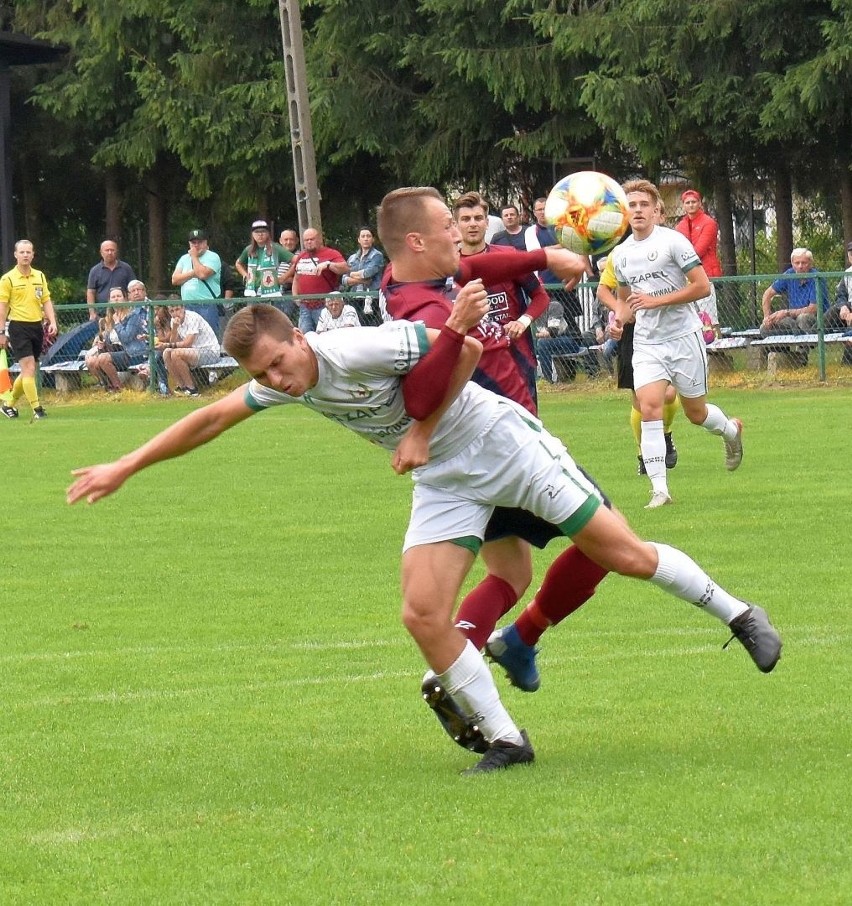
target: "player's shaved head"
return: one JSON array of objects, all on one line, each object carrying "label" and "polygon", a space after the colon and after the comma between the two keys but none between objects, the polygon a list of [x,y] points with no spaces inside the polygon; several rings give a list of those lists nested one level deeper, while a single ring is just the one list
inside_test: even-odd
[{"label": "player's shaved head", "polygon": [[429,227],[426,199],[436,199],[443,202],[443,198],[437,190],[431,187],[405,187],[391,191],[385,196],[377,210],[377,228],[380,240],[391,260],[405,249],[405,235],[414,232],[425,232]]},{"label": "player's shaved head", "polygon": [[248,305],[232,316],[227,325],[223,338],[223,346],[227,353],[239,361],[246,361],[260,336],[266,336],[289,343],[293,343],[294,327],[288,317],[271,305],[265,304]]}]

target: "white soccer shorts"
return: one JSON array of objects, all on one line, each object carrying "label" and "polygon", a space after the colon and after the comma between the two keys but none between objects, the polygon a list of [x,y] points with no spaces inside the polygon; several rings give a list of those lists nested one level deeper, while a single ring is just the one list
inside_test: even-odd
[{"label": "white soccer shorts", "polygon": [[579,469],[560,440],[549,434],[533,416],[522,416],[512,404],[501,403],[497,417],[466,449],[447,461],[422,467],[413,473],[415,483],[410,521],[404,542],[403,551],[415,546],[473,536],[483,540],[486,526],[495,505],[523,508],[562,528],[564,535],[574,534],[586,524],[602,501],[594,485]]},{"label": "white soccer shorts", "polygon": [[634,389],[638,390],[645,385],[659,381],[668,381],[674,386],[679,395],[686,398],[694,398],[708,395],[708,370],[706,345],[700,330],[683,337],[658,344],[641,344],[634,342],[633,357]]}]

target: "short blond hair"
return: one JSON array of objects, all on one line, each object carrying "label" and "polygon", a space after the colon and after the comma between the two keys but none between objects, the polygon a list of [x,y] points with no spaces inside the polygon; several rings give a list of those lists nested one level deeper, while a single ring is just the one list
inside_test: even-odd
[{"label": "short blond hair", "polygon": [[657,186],[647,180],[641,179],[637,179],[628,181],[622,185],[623,191],[627,194],[638,192],[648,194],[652,199],[656,206],[662,204],[662,199]]}]

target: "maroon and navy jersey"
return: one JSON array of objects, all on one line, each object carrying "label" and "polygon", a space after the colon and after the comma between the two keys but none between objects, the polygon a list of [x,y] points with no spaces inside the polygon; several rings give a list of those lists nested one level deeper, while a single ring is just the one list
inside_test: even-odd
[{"label": "maroon and navy jersey", "polygon": [[[519,278],[491,280],[486,285],[490,307],[489,320],[499,323],[502,328],[526,314],[534,320],[545,312],[550,302],[550,297],[535,273],[531,272]],[[528,328],[519,338],[510,342],[510,352],[527,384],[529,394],[537,408],[536,374],[537,366],[532,329]],[[489,254],[494,246],[487,245],[482,252],[462,257],[462,261],[468,261],[481,255]],[[497,250],[498,254],[505,253],[505,246]]]},{"label": "maroon and navy jersey", "polygon": [[[482,355],[473,376],[475,382],[499,395],[515,401],[534,414],[537,410],[535,399],[531,393],[527,382],[511,352],[511,344],[500,323],[487,316],[468,334],[484,345]],[[381,289],[388,314],[396,320],[423,321],[427,327],[439,329],[444,325],[452,310],[455,285],[452,278],[400,283],[393,282],[392,267],[385,272]]]}]

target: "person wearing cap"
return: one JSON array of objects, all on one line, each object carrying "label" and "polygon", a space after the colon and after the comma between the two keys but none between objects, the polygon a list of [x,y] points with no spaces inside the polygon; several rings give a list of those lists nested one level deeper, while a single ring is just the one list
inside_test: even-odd
[{"label": "person wearing cap", "polygon": [[344,304],[344,296],[339,292],[333,292],[326,296],[325,307],[321,314],[315,332],[320,333],[341,328],[358,327],[360,323],[356,309],[352,305]]},{"label": "person wearing cap", "polygon": [[188,241],[188,251],[181,256],[172,275],[172,285],[179,287],[182,301],[197,303],[189,306],[191,310],[201,315],[218,335],[219,329],[219,312],[216,300],[223,298],[221,283],[222,262],[220,256],[209,248],[207,233],[199,228],[189,232]]},{"label": "person wearing cap", "polygon": [[702,197],[696,189],[688,189],[680,195],[685,214],[676,225],[675,229],[687,238],[693,246],[700,260],[706,274],[711,279],[709,296],[696,303],[700,313],[704,313],[716,332],[719,323],[716,293],[712,278],[722,276],[722,268],[717,254],[718,234],[718,222],[704,211]]},{"label": "person wearing cap", "polygon": [[86,300],[89,307],[89,320],[97,320],[99,315],[95,302],[105,303],[109,301],[111,288],[119,287],[127,294],[130,281],[137,278],[130,264],[118,258],[119,246],[114,240],[106,239],[100,244],[101,261],[90,269],[87,281]]},{"label": "person wearing cap", "polygon": [[[303,333],[315,331],[325,305],[324,296],[333,291],[339,290],[341,276],[349,272],[350,268],[343,256],[338,250],[325,245],[322,232],[311,226],[302,232],[302,250],[293,257],[283,282],[292,281],[292,291],[294,296],[306,295],[314,298],[299,299],[299,330]],[[315,298],[321,294],[324,298]]]},{"label": "person wearing cap", "polygon": [[[257,297],[262,301],[276,300],[280,303],[283,290],[283,279],[294,255],[278,243],[273,242],[270,227],[267,221],[260,219],[253,222],[251,228],[251,241],[243,250],[235,263],[235,268],[244,280],[246,297]],[[290,302],[286,305],[276,305],[292,319],[297,312],[295,304]]]}]

